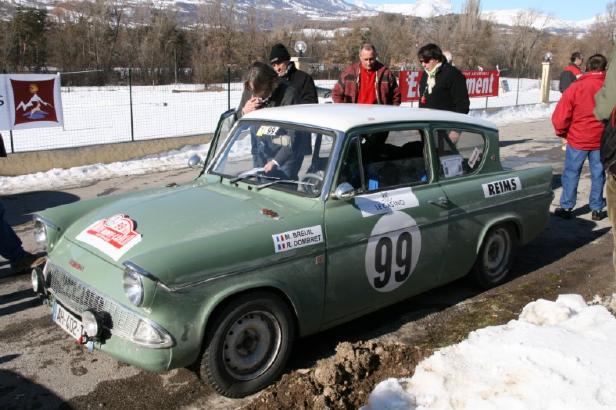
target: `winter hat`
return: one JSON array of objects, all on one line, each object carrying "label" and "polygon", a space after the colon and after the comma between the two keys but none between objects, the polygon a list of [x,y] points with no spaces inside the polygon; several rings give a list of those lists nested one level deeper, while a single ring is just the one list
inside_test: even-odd
[{"label": "winter hat", "polygon": [[269,59],[271,64],[277,63],[281,63],[290,60],[290,55],[286,47],[283,44],[279,43],[273,46],[271,50]]}]

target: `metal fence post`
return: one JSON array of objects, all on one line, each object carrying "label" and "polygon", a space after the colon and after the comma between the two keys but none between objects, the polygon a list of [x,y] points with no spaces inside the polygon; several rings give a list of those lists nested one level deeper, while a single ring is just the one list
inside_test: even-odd
[{"label": "metal fence post", "polygon": [[128,73],[129,94],[130,108],[130,115],[131,137],[131,141],[134,141],[134,127],[133,110],[132,89],[132,70],[133,69],[129,68]]},{"label": "metal fence post", "polygon": [[228,102],[228,106],[227,110],[230,110],[230,102],[231,98],[230,95],[231,91],[230,90],[231,80],[230,75],[231,77],[231,70],[230,66],[227,66],[227,92]]},{"label": "metal fence post", "polygon": [[520,77],[518,74],[517,82],[516,99],[515,107],[516,106],[518,106],[518,102],[520,87]]},{"label": "metal fence post", "polygon": [[9,130],[10,140],[11,149],[11,153],[15,153],[14,148],[13,134],[12,130]]}]

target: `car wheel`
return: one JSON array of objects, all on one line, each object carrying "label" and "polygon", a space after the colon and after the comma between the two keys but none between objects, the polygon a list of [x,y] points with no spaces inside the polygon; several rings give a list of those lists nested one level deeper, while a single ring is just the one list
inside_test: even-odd
[{"label": "car wheel", "polygon": [[476,283],[483,288],[487,289],[498,285],[504,282],[511,269],[517,245],[517,240],[511,225],[501,225],[491,229],[486,235],[481,246],[476,262],[472,269],[472,276]]},{"label": "car wheel", "polygon": [[219,393],[228,397],[242,397],[257,392],[273,382],[282,372],[289,356],[293,342],[295,329],[294,320],[285,302],[275,295],[264,292],[244,294],[233,300],[222,309],[206,332],[204,350],[199,367],[199,375]]}]

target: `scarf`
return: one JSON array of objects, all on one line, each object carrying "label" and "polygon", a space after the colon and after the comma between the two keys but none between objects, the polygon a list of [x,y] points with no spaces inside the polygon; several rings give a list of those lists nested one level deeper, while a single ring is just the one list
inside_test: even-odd
[{"label": "scarf", "polygon": [[438,69],[442,64],[443,63],[439,63],[431,70],[425,70],[428,76],[427,83],[428,91],[427,89],[428,94],[431,94],[432,92],[433,87],[435,86],[436,80],[435,76]]}]

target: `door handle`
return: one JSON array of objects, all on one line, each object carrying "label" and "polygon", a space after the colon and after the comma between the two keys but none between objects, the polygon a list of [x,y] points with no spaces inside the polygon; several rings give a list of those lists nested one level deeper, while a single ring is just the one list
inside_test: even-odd
[{"label": "door handle", "polygon": [[445,197],[439,197],[438,199],[434,200],[429,200],[428,203],[437,206],[444,208],[448,208],[450,203],[448,199]]}]

